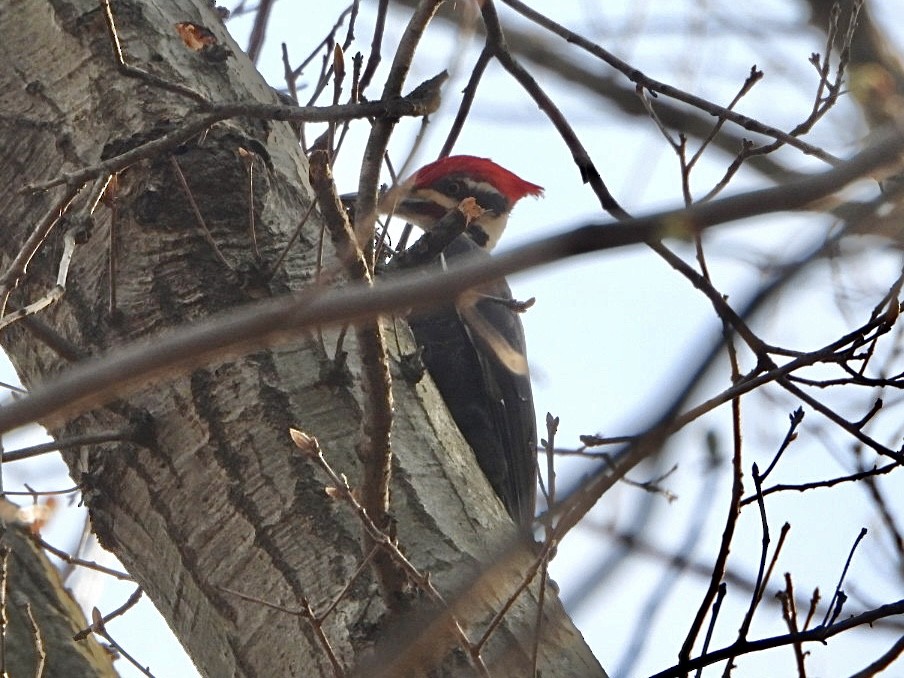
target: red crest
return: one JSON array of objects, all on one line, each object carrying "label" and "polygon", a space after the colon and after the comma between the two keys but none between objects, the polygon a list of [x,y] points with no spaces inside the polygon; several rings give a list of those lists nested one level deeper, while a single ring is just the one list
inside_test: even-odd
[{"label": "red crest", "polygon": [[475,180],[489,183],[507,197],[509,201],[513,204],[527,195],[538,196],[542,194],[544,188],[522,179],[513,173],[488,159],[467,155],[458,155],[442,158],[419,169],[411,178],[412,188],[417,189],[429,186],[439,179],[450,175],[459,174],[467,175]]}]

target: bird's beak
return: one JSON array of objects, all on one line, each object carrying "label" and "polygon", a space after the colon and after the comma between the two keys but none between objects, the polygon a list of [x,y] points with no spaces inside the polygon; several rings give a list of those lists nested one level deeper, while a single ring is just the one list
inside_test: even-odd
[{"label": "bird's beak", "polygon": [[403,219],[423,229],[428,230],[447,213],[451,206],[445,206],[438,201],[435,191],[413,190],[410,184],[402,184],[394,187],[381,195],[378,202],[378,212],[382,214],[391,214]]},{"label": "bird's beak", "polygon": [[[377,211],[382,214],[392,211],[395,205],[403,194],[399,189],[401,188],[397,186],[391,190],[381,189],[378,195],[377,202]],[[353,209],[356,205],[358,194],[355,192],[340,195],[339,198],[343,205],[348,209]]]},{"label": "bird's beak", "polygon": [[402,216],[420,213],[418,207],[422,205],[424,201],[419,199],[412,194],[408,186],[402,184],[397,185],[386,191],[381,193],[378,200],[378,211],[382,214],[395,214]]},{"label": "bird's beak", "polygon": [[[433,204],[430,200],[423,198],[411,193],[408,186],[401,184],[387,190],[381,190],[377,199],[377,212],[382,215],[394,214],[402,218],[409,218],[415,223],[420,223],[421,219],[417,217],[428,211]],[[357,199],[357,193],[348,193],[339,196],[340,200],[347,210],[354,209]]]}]

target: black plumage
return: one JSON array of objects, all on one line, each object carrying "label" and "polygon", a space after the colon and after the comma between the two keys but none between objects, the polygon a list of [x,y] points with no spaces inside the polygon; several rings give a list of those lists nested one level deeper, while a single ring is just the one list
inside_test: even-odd
[{"label": "black plumage", "polygon": [[[525,338],[519,312],[507,282],[501,280],[478,289],[476,295],[454,305],[449,304],[411,315],[409,323],[419,346],[423,348],[423,361],[463,436],[473,450],[480,467],[513,519],[522,526],[529,526],[534,516],[536,484],[536,422],[529,375],[527,370]],[[442,251],[449,268],[474,257],[490,257],[469,235],[460,235]]]}]

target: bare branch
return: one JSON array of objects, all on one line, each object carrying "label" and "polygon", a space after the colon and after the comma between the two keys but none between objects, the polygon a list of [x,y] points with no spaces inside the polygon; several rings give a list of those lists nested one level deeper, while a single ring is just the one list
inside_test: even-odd
[{"label": "bare branch", "polygon": [[209,111],[189,116],[187,121],[164,135],[120,155],[74,172],[64,174],[52,180],[22,187],[19,192],[43,191],[58,185],[77,186],[95,177],[118,172],[140,160],[171,150],[200,134],[215,123],[235,117],[246,117],[279,121],[320,122],[335,122],[370,117],[388,117],[393,118],[426,115],[435,111],[439,103],[438,87],[446,77],[442,74],[424,83],[407,97],[390,100],[318,107],[314,106],[301,107],[270,104],[248,103],[219,104]]},{"label": "bare branch", "polygon": [[[635,244],[709,228],[728,221],[785,210],[801,209],[829,195],[866,173],[895,161],[904,144],[904,133],[890,133],[839,167],[784,186],[755,191],[679,210],[616,223],[592,224],[524,246],[487,261],[469,264],[424,280],[403,275],[370,288],[353,286],[337,291],[317,291],[258,303],[175,332],[149,345],[135,345],[73,369],[67,375],[0,410],[0,431],[6,431],[38,419],[49,422],[90,408],[115,395],[120,396],[176,370],[200,364],[214,357],[220,358],[289,339],[304,328],[354,321],[452,299],[469,289],[510,274],[582,254]],[[760,381],[747,381],[742,388],[752,388]]]}]

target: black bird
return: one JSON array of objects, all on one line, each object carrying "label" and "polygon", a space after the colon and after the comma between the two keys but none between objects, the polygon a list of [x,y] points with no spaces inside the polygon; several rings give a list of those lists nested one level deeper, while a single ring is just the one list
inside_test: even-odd
[{"label": "black bird", "polygon": [[[520,525],[528,528],[534,518],[536,487],[536,420],[527,365],[524,333],[519,315],[524,306],[514,300],[506,280],[499,280],[454,303],[411,314],[408,320],[418,345],[423,348],[423,361],[461,433],[474,452],[479,465],[512,518]],[[443,250],[442,257],[447,267],[486,256],[501,236],[513,206],[526,195],[540,196],[543,188],[522,179],[488,159],[471,156],[450,156],[425,166],[384,196],[379,207],[429,231],[447,212],[471,196],[485,212]]]}]

